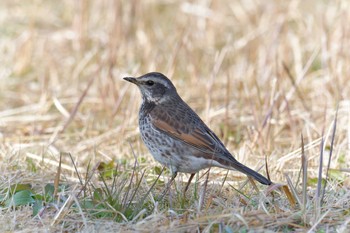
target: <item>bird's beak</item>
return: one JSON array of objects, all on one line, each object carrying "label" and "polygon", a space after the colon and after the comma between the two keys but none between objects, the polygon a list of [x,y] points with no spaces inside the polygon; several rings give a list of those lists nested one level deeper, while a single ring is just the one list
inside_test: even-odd
[{"label": "bird's beak", "polygon": [[123,79],[129,82],[133,83],[137,85],[138,83],[137,79],[133,77],[124,77]]}]

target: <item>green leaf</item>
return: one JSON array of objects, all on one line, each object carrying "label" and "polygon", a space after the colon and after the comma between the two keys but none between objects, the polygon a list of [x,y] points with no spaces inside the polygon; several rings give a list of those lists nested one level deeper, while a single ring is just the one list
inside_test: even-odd
[{"label": "green leaf", "polygon": [[340,154],[338,158],[338,161],[337,161],[340,165],[344,165],[346,162],[346,158],[345,154]]},{"label": "green leaf", "polygon": [[5,201],[5,206],[8,207],[13,206],[15,207],[23,205],[33,204],[35,201],[32,195],[33,195],[31,191],[27,190],[23,190],[23,191],[16,192],[13,196]]},{"label": "green leaf", "polygon": [[101,188],[98,188],[94,191],[93,196],[94,200],[97,201],[101,201],[103,198],[103,192]]},{"label": "green leaf", "polygon": [[31,189],[31,185],[29,184],[14,184],[10,186],[10,193],[13,194],[17,192],[25,190],[32,191]]},{"label": "green leaf", "polygon": [[26,161],[28,165],[28,167],[30,170],[31,171],[34,173],[38,172],[37,171],[36,164],[32,159],[28,158],[27,157]]},{"label": "green leaf", "polygon": [[35,200],[33,207],[33,216],[36,216],[40,211],[43,207],[43,202],[40,200]]},{"label": "green leaf", "polygon": [[162,171],[162,168],[161,168],[157,166],[156,167],[155,165],[154,170],[157,175],[160,175]]},{"label": "green leaf", "polygon": [[53,196],[54,192],[55,189],[53,184],[46,184],[44,190],[45,188],[45,195]]},{"label": "green leaf", "polygon": [[[307,185],[309,186],[313,186],[317,184],[318,180],[318,178],[309,178],[307,181]],[[323,177],[322,180],[322,185],[324,185],[326,181]]]},{"label": "green leaf", "polygon": [[330,178],[338,181],[339,182],[343,182],[345,178],[344,173],[340,172],[342,171],[334,170],[329,170],[329,176]]},{"label": "green leaf", "polygon": [[81,202],[81,206],[84,208],[89,209],[94,209],[95,206],[94,205],[93,201],[89,200],[84,200]]},{"label": "green leaf", "polygon": [[101,176],[105,179],[109,179],[113,178],[114,175],[116,175],[117,171],[116,171],[114,162],[112,161],[108,162],[110,163],[101,162],[99,166],[98,167],[98,171],[99,171]]}]

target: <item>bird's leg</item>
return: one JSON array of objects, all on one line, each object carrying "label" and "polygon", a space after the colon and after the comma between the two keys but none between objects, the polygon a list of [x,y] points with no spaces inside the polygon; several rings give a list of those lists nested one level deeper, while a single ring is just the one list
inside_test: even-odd
[{"label": "bird's leg", "polygon": [[161,195],[159,199],[160,200],[164,199],[163,198],[166,194],[170,188],[177,175],[177,174],[176,170],[174,173],[173,171],[171,178],[168,182],[165,189]]},{"label": "bird's leg", "polygon": [[184,190],[184,196],[186,192],[187,191],[192,180],[195,174],[196,173],[192,173],[190,176],[190,177]]},{"label": "bird's leg", "polygon": [[168,183],[167,188],[168,190],[175,179],[177,175],[177,174],[176,170],[172,175],[170,181]]}]

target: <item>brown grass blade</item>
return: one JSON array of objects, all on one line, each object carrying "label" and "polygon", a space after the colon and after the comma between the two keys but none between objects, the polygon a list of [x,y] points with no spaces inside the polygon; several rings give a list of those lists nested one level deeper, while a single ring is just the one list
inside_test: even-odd
[{"label": "brown grass blade", "polygon": [[57,172],[54,180],[54,197],[57,197],[57,194],[59,189],[59,185],[61,173],[61,167],[62,157],[63,153],[61,151],[59,158],[59,164],[57,168]]},{"label": "brown grass blade", "polygon": [[289,191],[288,185],[276,183],[271,184],[266,190],[266,195],[273,192],[274,191],[279,190],[284,193],[287,198],[290,205],[293,209],[295,207],[296,201],[293,195],[290,190]]},{"label": "brown grass blade", "polygon": [[315,204],[315,216],[317,220],[319,216],[321,211],[321,205],[322,179],[323,161],[324,143],[324,135],[322,132],[322,138],[320,146],[320,152],[319,163],[318,178],[316,191]]},{"label": "brown grass blade", "polygon": [[332,157],[334,145],[334,141],[336,132],[337,125],[338,107],[337,108],[333,125],[333,129],[332,133],[330,149],[328,162],[326,172],[325,183],[323,189],[321,200],[321,205],[322,205],[324,198],[325,193],[327,184],[328,182],[328,178],[330,167],[330,165]]},{"label": "brown grass blade", "polygon": [[296,203],[295,199],[294,198],[287,185],[283,185],[282,188],[283,191],[287,197],[290,204],[292,208],[294,208]]},{"label": "brown grass blade", "polygon": [[[286,191],[285,189],[284,192],[285,192],[289,200],[291,198],[289,197],[288,196],[290,196],[292,194],[294,198],[292,199],[294,199],[294,203],[291,203],[291,204],[294,209],[295,205],[295,199],[296,201],[300,207],[301,203],[301,202],[298,196],[298,194],[296,188],[294,187],[292,182],[290,178],[286,173],[285,175],[287,182],[289,188],[290,188],[286,193]],[[289,190],[290,190],[292,191],[290,192]]]},{"label": "brown grass blade", "polygon": [[77,103],[72,110],[70,114],[70,116],[67,120],[63,126],[63,127],[60,132],[60,133],[64,132],[66,128],[67,128],[74,118],[76,114],[77,113],[79,108],[87,94],[90,88],[93,83],[93,82],[97,76],[96,74],[91,76],[89,81],[85,89],[79,99]]},{"label": "brown grass blade", "polygon": [[209,178],[209,176],[211,168],[210,167],[206,173],[207,174],[206,177],[205,182],[204,180],[203,188],[199,196],[198,206],[197,207],[197,211],[198,213],[202,211],[201,210],[203,206],[206,194],[207,186]]},{"label": "brown grass blade", "polygon": [[308,199],[307,198],[307,177],[308,161],[305,153],[304,146],[304,141],[303,134],[301,134],[301,147],[302,151],[301,155],[302,169],[302,205],[302,210],[305,215],[305,213]]},{"label": "brown grass blade", "polygon": [[284,69],[287,74],[287,76],[290,80],[293,86],[294,87],[298,97],[300,100],[305,110],[307,111],[309,108],[306,103],[304,99],[303,95],[299,88],[297,83],[296,83],[295,79],[291,73],[289,68],[283,60],[282,64]]},{"label": "brown grass blade", "polygon": [[59,134],[64,132],[69,125],[73,120],[79,108],[87,94],[93,82],[97,76],[97,72],[91,76],[89,81],[86,87],[80,97],[78,101],[70,113],[70,115],[62,127],[50,140],[50,144],[54,143],[56,141],[57,137]]}]

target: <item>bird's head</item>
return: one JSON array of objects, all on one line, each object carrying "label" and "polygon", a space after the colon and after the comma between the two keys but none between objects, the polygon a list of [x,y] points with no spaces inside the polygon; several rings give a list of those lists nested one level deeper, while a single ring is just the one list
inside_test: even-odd
[{"label": "bird's head", "polygon": [[156,72],[152,72],[141,76],[137,78],[131,77],[125,77],[124,80],[128,81],[138,86],[141,92],[144,101],[157,104],[166,101],[172,97],[177,96],[177,92],[175,87],[169,79],[164,75],[160,73]]}]

